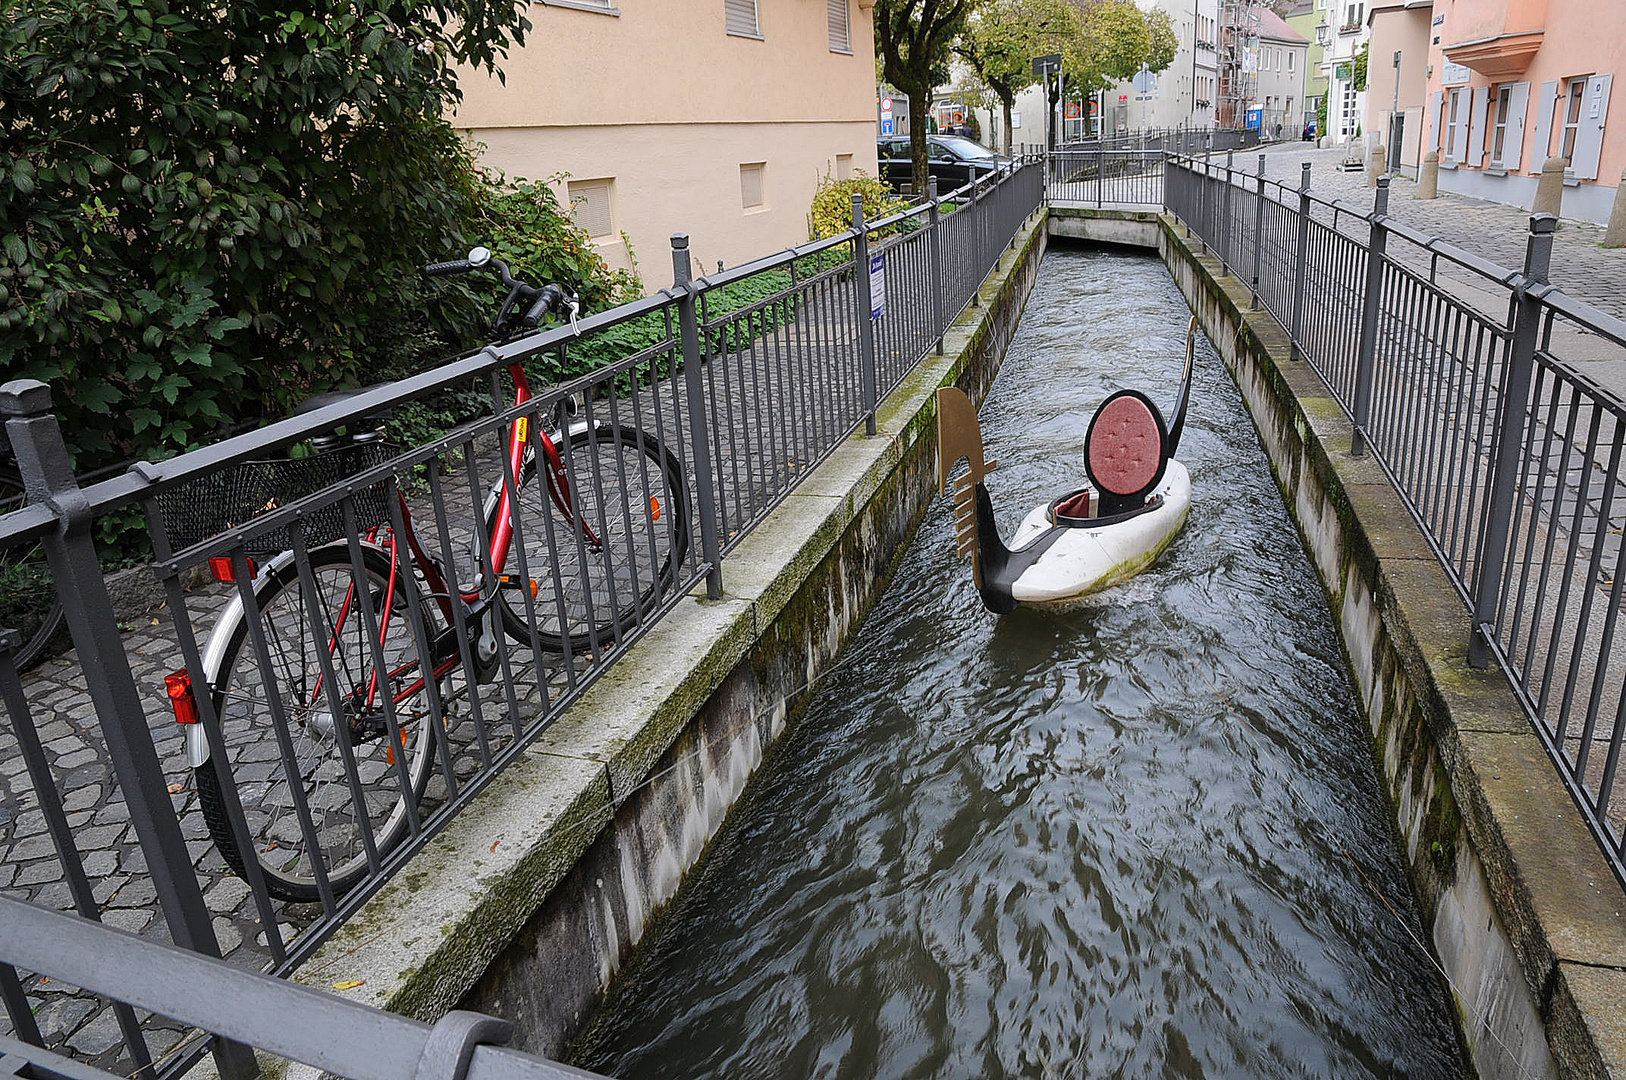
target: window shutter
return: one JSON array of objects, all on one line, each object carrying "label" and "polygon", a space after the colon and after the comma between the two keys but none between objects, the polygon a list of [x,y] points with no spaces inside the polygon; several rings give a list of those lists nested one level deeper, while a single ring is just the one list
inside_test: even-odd
[{"label": "window shutter", "polygon": [[834,52],[851,53],[848,0],[828,0],[829,49]]},{"label": "window shutter", "polygon": [[1536,113],[1536,124],[1532,154],[1529,164],[1529,171],[1539,172],[1550,153],[1550,138],[1552,121],[1557,90],[1557,80],[1541,83],[1535,105]]},{"label": "window shutter", "polygon": [[606,237],[613,233],[610,192],[611,181],[607,180],[568,182],[567,191],[573,220],[592,238]]},{"label": "window shutter", "polygon": [[1530,83],[1516,83],[1510,88],[1510,92],[1504,139],[1502,166],[1512,173],[1520,169]]},{"label": "window shutter", "polygon": [[1430,103],[1429,107],[1432,126],[1431,137],[1428,147],[1437,150],[1442,148],[1444,129],[1442,125],[1443,104],[1444,96],[1443,91],[1435,91],[1430,96]]},{"label": "window shutter", "polygon": [[1475,167],[1482,165],[1485,146],[1485,123],[1487,118],[1491,91],[1489,87],[1471,89],[1471,117],[1469,127],[1469,139],[1467,153],[1462,163]]},{"label": "window shutter", "polygon": [[760,37],[757,4],[756,0],[725,0],[725,20],[727,33],[737,35]]},{"label": "window shutter", "polygon": [[1466,88],[1452,90],[1453,99],[1451,105],[1452,115],[1456,122],[1453,144],[1449,151],[1450,160],[1460,165],[1466,158],[1468,146],[1469,122],[1471,109],[1469,99],[1470,91]]},{"label": "window shutter", "polygon": [[1571,165],[1574,176],[1581,179],[1597,179],[1605,124],[1613,75],[1606,74],[1589,77],[1582,103]]}]

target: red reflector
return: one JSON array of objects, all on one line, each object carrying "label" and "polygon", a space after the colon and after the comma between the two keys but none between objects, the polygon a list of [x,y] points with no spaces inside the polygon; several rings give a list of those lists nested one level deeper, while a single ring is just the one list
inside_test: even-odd
[{"label": "red reflector", "polygon": [[[236,581],[235,562],[231,556],[215,556],[208,559],[212,578],[219,582],[231,583]],[[254,559],[244,557],[251,577],[258,571]]]},{"label": "red reflector", "polygon": [[183,724],[196,724],[200,720],[198,707],[192,689],[189,672],[183,669],[165,676],[165,689],[174,710],[176,722]]}]

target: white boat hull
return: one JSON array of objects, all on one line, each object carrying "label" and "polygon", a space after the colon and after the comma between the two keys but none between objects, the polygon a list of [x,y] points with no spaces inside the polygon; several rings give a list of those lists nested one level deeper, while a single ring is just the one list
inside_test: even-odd
[{"label": "white boat hull", "polygon": [[[1187,516],[1191,495],[1190,473],[1178,460],[1168,460],[1164,475],[1152,493],[1163,497],[1163,503],[1158,508],[1117,523],[1096,528],[1082,527],[1068,529],[1010,586],[1013,599],[1030,606],[1066,606],[1136,574],[1148,567],[1177,535]],[[1047,504],[1036,507],[1023,521],[1009,545],[1015,552],[1051,527]]]}]

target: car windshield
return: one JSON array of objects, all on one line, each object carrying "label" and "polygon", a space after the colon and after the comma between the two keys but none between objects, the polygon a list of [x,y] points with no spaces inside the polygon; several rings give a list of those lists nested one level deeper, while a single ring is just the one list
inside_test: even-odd
[{"label": "car windshield", "polygon": [[951,150],[960,159],[984,159],[997,157],[993,151],[969,139],[955,136],[944,136],[937,141]]}]

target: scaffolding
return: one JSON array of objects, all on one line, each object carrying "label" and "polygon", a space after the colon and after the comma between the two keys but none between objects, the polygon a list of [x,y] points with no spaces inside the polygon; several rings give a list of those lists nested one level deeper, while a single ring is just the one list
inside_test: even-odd
[{"label": "scaffolding", "polygon": [[1261,0],[1222,0],[1220,15],[1219,84],[1216,108],[1216,126],[1224,128],[1240,128],[1244,126],[1247,112],[1257,99],[1258,46],[1261,29]]}]

